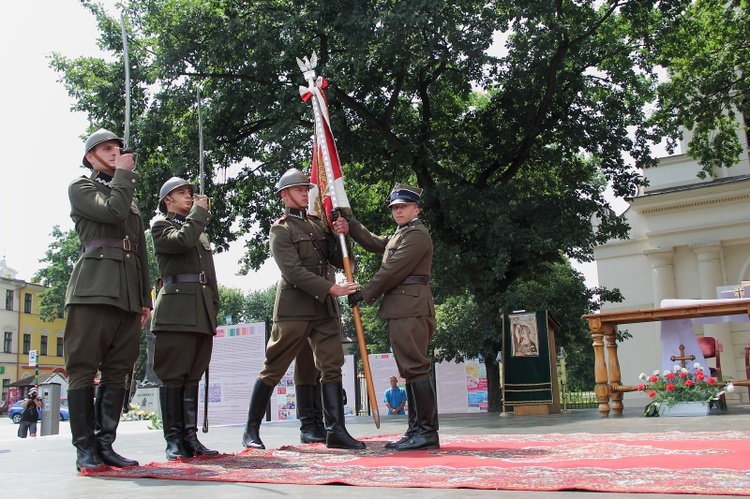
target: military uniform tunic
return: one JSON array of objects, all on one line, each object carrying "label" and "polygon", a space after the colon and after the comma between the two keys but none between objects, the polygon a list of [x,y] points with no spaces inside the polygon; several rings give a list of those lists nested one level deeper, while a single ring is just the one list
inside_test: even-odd
[{"label": "military uniform tunic", "polygon": [[275,386],[279,382],[305,342],[309,341],[314,353],[316,367],[321,373],[321,383],[341,382],[341,370],[344,360],[340,339],[339,309],[337,299],[328,293],[335,281],[335,273],[330,263],[340,267],[342,263],[341,253],[335,237],[324,221],[314,217],[307,217],[305,212],[288,209],[286,214],[274,223],[270,231],[270,247],[272,255],[282,273],[276,292],[271,336],[267,345],[264,366],[258,378],[268,385]]},{"label": "military uniform tunic", "polygon": [[143,222],[134,195],[138,175],[132,171],[117,169],[112,177],[95,171],[90,178],[81,177],[71,182],[68,190],[71,207],[71,214],[81,245],[82,252],[71,274],[66,293],[68,313],[64,339],[65,364],[71,390],[92,386],[97,370],[101,371],[100,385],[114,385],[125,388],[125,378],[131,371],[139,353],[140,323],[143,307],[152,308],[151,291]]},{"label": "military uniform tunic", "polygon": [[416,219],[401,227],[391,236],[376,236],[355,219],[349,222],[350,236],[370,252],[383,254],[381,267],[361,291],[365,302],[371,304],[379,297],[383,297],[377,316],[388,321],[390,339],[400,375],[410,384],[429,378],[431,364],[428,354],[428,345],[436,327],[434,301],[429,285],[433,247],[431,237],[421,221]]},{"label": "military uniform tunic", "polygon": [[213,337],[216,333],[219,305],[219,293],[211,245],[204,230],[211,219],[210,213],[195,203],[185,218],[170,212],[165,218],[152,223],[152,233],[155,253],[161,279],[165,281],[156,298],[151,330],[156,336],[154,356],[154,371],[164,386],[196,386],[211,359]]}]

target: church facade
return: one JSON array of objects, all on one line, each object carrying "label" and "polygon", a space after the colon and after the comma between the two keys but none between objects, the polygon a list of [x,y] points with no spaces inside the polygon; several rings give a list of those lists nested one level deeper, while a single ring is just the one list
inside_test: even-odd
[{"label": "church facade", "polygon": [[[628,207],[620,216],[625,217],[631,229],[627,240],[612,240],[594,249],[599,285],[609,288],[619,288],[625,298],[622,303],[604,305],[602,312],[659,307],[664,299],[720,299],[722,291],[726,292],[738,287],[742,281],[750,281],[750,154],[745,131],[738,134],[743,145],[743,151],[737,165],[719,170],[715,178],[700,179],[697,175],[700,170],[699,162],[683,153],[661,158],[658,166],[642,172],[650,184],[628,201]],[[622,324],[618,330],[628,332],[633,336],[617,344],[624,385],[638,385],[640,372],[648,374],[662,367],[660,323]],[[746,379],[745,362],[745,348],[750,346],[750,322],[725,322],[694,326],[695,335],[715,337],[724,349],[720,353],[722,371],[725,379]],[[739,388],[729,400],[748,402],[748,389]],[[645,394],[633,392],[625,395],[625,403],[640,398],[646,400]],[[683,152],[691,137],[687,132],[680,147]],[[707,363],[713,367],[715,362],[711,358]]]}]

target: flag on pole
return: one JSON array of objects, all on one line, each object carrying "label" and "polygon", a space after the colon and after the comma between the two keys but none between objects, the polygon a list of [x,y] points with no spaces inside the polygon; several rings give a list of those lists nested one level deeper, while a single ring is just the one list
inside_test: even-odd
[{"label": "flag on pole", "polygon": [[[300,94],[305,103],[311,100],[316,111],[315,128],[313,136],[313,148],[310,181],[314,185],[310,193],[308,210],[309,214],[330,220],[330,213],[335,207],[350,211],[351,207],[344,188],[344,183],[339,156],[331,129],[330,118],[326,96],[323,89],[327,87],[327,82],[322,76],[318,76],[310,87],[300,86]],[[330,168],[326,168],[325,161],[330,161]],[[327,172],[331,173],[333,178],[331,180]],[[312,67],[316,62],[311,62]]]}]

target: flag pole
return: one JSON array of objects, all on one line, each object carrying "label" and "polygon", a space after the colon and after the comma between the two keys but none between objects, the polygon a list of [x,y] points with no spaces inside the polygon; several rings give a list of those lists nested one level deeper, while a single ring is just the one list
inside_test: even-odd
[{"label": "flag pole", "polygon": [[[306,56],[303,61],[297,58],[298,65],[303,73],[308,85],[307,91],[311,93],[311,101],[314,113],[315,127],[315,140],[321,153],[327,181],[328,192],[331,198],[333,209],[341,208],[334,183],[334,175],[331,157],[324,121],[328,113],[323,109],[324,101],[321,90],[316,84],[315,69],[318,60],[314,51],[309,61]],[[380,429],[380,417],[372,377],[359,306],[355,305],[352,309],[355,328],[366,382],[369,404],[376,428]],[[354,282],[350,259],[345,237],[343,234],[337,234],[342,251],[344,270],[348,282]]]}]

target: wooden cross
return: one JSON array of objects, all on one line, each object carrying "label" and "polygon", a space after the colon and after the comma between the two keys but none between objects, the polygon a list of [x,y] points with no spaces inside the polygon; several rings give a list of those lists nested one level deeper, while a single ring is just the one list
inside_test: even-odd
[{"label": "wooden cross", "polygon": [[671,356],[670,359],[672,362],[679,360],[682,368],[686,368],[686,361],[691,360],[695,360],[696,357],[693,355],[685,356],[685,347],[681,344],[679,347],[680,352],[680,356]]}]

